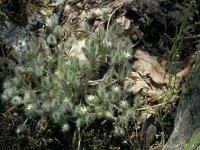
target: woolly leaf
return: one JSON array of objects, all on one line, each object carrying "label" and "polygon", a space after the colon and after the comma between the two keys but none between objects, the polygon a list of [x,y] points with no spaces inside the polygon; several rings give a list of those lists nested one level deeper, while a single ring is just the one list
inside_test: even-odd
[{"label": "woolly leaf", "polygon": [[58,16],[54,14],[54,15],[51,16],[46,18],[46,22],[45,22],[47,27],[53,28],[54,27],[58,24]]},{"label": "woolly leaf", "polygon": [[52,34],[50,34],[47,38],[47,40],[48,44],[52,44],[53,45],[57,44],[57,42],[56,37]]},{"label": "woolly leaf", "polygon": [[14,96],[11,100],[12,104],[17,105],[23,104],[22,103],[22,98],[18,96]]},{"label": "woolly leaf", "polygon": [[125,132],[123,128],[119,126],[115,126],[114,131],[114,135],[118,137],[123,136],[124,136]]}]

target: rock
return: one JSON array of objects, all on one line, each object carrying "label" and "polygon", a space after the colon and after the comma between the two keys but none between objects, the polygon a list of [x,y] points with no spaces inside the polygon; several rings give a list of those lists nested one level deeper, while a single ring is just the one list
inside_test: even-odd
[{"label": "rock", "polygon": [[[163,150],[183,150],[184,147],[198,131],[200,131],[199,127],[200,127],[200,83],[200,74],[197,80],[190,90],[180,99],[180,103],[177,109],[177,112],[175,122],[174,129],[168,141],[163,148]],[[198,146],[194,148],[194,146],[190,149],[192,150],[196,150],[200,149],[200,145],[198,145]],[[193,145],[197,145],[197,141],[196,143]]]},{"label": "rock", "polygon": [[157,134],[157,127],[154,125],[152,124],[147,128],[146,133],[146,149],[148,149],[151,144],[152,143],[154,139],[156,134]]}]

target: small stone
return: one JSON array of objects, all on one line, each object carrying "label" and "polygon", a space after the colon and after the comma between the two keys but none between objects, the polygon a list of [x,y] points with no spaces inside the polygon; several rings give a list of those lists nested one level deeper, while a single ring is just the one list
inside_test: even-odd
[{"label": "small stone", "polygon": [[155,125],[152,124],[147,128],[146,133],[146,149],[148,149],[151,144],[152,143],[154,139],[156,134],[157,134],[157,129]]}]

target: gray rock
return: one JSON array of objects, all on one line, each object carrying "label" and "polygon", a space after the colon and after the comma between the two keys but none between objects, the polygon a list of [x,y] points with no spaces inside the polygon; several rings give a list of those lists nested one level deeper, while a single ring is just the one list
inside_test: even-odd
[{"label": "gray rock", "polygon": [[[198,79],[197,80],[190,90],[185,94],[183,96],[180,100],[179,107],[178,105],[174,129],[168,141],[163,148],[163,150],[183,150],[184,147],[198,131],[200,131],[200,74]],[[200,144],[199,146],[200,141],[198,141],[192,146],[191,150],[200,150]]]},{"label": "gray rock", "polygon": [[153,141],[157,132],[157,129],[155,125],[152,124],[147,128],[146,133],[146,148],[147,150]]}]

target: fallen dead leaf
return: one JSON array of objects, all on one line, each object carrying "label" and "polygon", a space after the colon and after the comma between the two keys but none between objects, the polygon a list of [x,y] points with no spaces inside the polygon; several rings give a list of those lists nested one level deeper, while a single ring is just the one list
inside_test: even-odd
[{"label": "fallen dead leaf", "polygon": [[131,83],[131,86],[129,90],[129,91],[133,92],[134,95],[136,93],[143,89],[150,89],[151,87],[140,77],[139,73],[135,72],[131,72],[131,74],[126,78],[125,79],[125,84],[129,84],[130,85]]},{"label": "fallen dead leaf", "polygon": [[181,71],[176,74],[176,75],[179,79],[180,81],[179,82],[183,80],[188,75],[190,70],[192,66],[195,61],[197,54],[197,52],[196,52],[187,59],[179,63],[179,67],[180,65],[182,69],[183,68]]},{"label": "fallen dead leaf", "polygon": [[134,56],[137,60],[134,62],[133,67],[135,70],[141,74],[141,76],[145,76],[149,75],[154,82],[158,84],[163,84],[164,82],[165,75],[165,71],[161,65],[158,62],[156,58],[156,57],[151,56],[150,54],[139,49],[135,52]]},{"label": "fallen dead leaf", "polygon": [[187,77],[188,73],[189,75],[190,67],[188,66],[182,70],[181,71],[176,74],[178,75],[176,75],[179,80],[180,83],[183,79],[183,78]]}]

